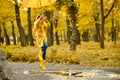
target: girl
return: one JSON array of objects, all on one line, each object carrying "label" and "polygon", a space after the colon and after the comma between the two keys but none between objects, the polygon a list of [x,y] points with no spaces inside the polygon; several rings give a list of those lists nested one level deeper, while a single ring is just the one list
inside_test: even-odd
[{"label": "girl", "polygon": [[45,63],[46,57],[46,50],[48,46],[47,41],[46,31],[47,29],[50,25],[49,20],[48,22],[47,17],[42,14],[42,15],[37,16],[37,17],[34,23],[34,28],[36,40],[37,46],[41,48],[41,49],[38,55],[40,62],[40,67],[44,70],[46,70],[45,64],[46,62]]}]

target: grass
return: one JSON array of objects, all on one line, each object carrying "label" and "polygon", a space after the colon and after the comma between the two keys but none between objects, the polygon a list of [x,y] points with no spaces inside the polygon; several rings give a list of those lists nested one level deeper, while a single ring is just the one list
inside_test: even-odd
[{"label": "grass", "polygon": [[[55,63],[64,64],[77,64],[83,66],[87,66],[101,68],[120,68],[120,43],[115,44],[110,42],[106,42],[105,45],[105,49],[100,49],[99,47],[99,43],[89,42],[83,42],[82,45],[77,45],[76,51],[73,51],[69,50],[69,45],[66,43],[60,45],[56,45],[52,46],[47,49],[47,62],[57,64]],[[5,55],[8,61],[21,62],[33,62],[38,61],[38,59],[37,55],[40,49],[37,47],[32,47],[28,46],[26,47],[22,47],[18,45],[16,46],[12,45],[8,46],[2,45],[1,47],[0,45],[0,49],[2,49],[5,53]]]}]

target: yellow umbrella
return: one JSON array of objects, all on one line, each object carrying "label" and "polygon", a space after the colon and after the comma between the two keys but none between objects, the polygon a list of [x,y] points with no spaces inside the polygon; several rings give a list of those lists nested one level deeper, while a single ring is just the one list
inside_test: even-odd
[{"label": "yellow umbrella", "polygon": [[26,7],[35,8],[40,8],[46,6],[48,6],[54,3],[56,0],[23,0],[22,5],[22,6]]}]

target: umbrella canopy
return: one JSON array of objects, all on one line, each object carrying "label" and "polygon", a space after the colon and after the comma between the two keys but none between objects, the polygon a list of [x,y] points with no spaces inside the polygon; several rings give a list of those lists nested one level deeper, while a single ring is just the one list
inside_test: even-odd
[{"label": "umbrella canopy", "polygon": [[54,3],[56,0],[23,0],[22,5],[25,7],[36,8],[40,8],[46,6],[48,6]]}]

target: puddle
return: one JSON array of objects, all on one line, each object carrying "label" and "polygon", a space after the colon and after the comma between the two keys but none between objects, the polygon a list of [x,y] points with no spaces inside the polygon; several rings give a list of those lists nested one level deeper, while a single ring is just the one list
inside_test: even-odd
[{"label": "puddle", "polygon": [[44,73],[43,72],[32,70],[30,71],[24,71],[23,74],[36,74],[40,75]]},{"label": "puddle", "polygon": [[78,71],[71,71],[71,72],[67,70],[63,71],[65,70],[55,71],[38,71],[33,70],[29,71],[25,71],[22,73],[27,74],[33,74],[34,76],[34,74],[38,75],[45,74],[51,74],[65,76],[70,76],[79,77],[83,77],[87,78],[95,76],[95,73],[90,72],[92,73]]},{"label": "puddle", "polygon": [[79,74],[82,74],[84,72],[66,72],[60,71],[62,72],[59,71],[57,72],[49,72],[49,74],[53,74],[65,76],[75,76]]},{"label": "puddle", "polygon": [[120,74],[107,74],[107,76],[109,76],[111,78],[120,78]]}]

